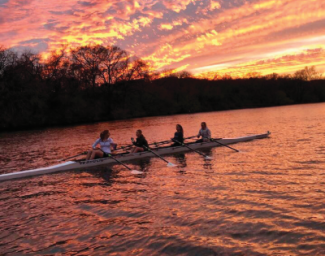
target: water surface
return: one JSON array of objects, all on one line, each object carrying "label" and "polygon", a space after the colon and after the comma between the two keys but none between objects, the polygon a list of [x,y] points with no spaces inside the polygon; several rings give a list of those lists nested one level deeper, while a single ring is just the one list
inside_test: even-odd
[{"label": "water surface", "polygon": [[179,166],[175,168],[167,168],[165,163],[156,157],[128,163],[130,167],[143,171],[143,175],[134,175],[120,166],[105,166],[89,169],[59,173],[0,183],[0,254],[9,255],[174,255],[325,255],[325,170],[325,104],[314,104],[260,109],[242,110],[148,118],[66,127],[0,134],[0,173],[6,173],[56,164],[58,159],[73,155],[88,149],[102,130],[109,129],[114,140],[120,144],[128,144],[136,129],[142,129],[149,142],[165,140],[172,136],[177,123],[182,124],[187,137],[196,134],[201,121],[206,121],[214,137],[235,137],[272,131],[271,138],[233,145],[240,153],[233,152],[227,148],[215,148],[203,151],[214,158],[210,162],[195,153],[166,156],[168,160]]}]

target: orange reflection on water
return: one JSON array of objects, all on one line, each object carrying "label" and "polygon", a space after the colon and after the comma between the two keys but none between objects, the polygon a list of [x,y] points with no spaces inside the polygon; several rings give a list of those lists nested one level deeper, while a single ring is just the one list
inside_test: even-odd
[{"label": "orange reflection on water", "polygon": [[271,138],[232,145],[241,151],[236,153],[227,148],[213,148],[202,152],[213,157],[209,162],[195,153],[189,153],[166,156],[167,160],[179,165],[170,169],[158,157],[127,163],[130,167],[144,171],[142,175],[133,175],[121,166],[105,166],[0,183],[0,233],[1,238],[0,251],[4,253],[39,254],[82,254],[101,255],[114,254],[161,255],[165,254],[208,255],[218,254],[225,255],[239,254],[246,255],[321,255],[324,251],[325,210],[324,195],[325,148],[319,138],[324,137],[325,104],[295,106],[218,112],[127,120],[70,127],[2,134],[0,141],[8,155],[3,155],[8,161],[1,164],[1,172],[11,172],[16,170],[33,168],[56,163],[57,159],[76,154],[91,145],[102,129],[110,129],[113,139],[120,144],[128,144],[136,129],[142,129],[149,142],[169,139],[173,135],[176,123],[182,123],[187,137],[196,134],[202,121],[206,121],[214,137],[235,137],[271,130]]}]

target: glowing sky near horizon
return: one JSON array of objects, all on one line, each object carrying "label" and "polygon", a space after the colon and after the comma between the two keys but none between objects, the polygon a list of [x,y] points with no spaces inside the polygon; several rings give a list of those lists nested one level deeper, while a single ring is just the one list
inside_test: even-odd
[{"label": "glowing sky near horizon", "polygon": [[6,47],[20,49],[28,48],[40,53],[44,53],[57,49],[63,45],[75,46],[89,44],[114,44],[141,58],[150,62],[158,70],[169,69],[186,70],[196,73],[215,71],[239,75],[251,72],[272,73],[290,73],[307,66],[315,65],[319,71],[325,72],[325,1],[314,0],[177,0],[111,0],[107,1],[89,0],[50,1],[46,0],[0,0],[0,44]]}]

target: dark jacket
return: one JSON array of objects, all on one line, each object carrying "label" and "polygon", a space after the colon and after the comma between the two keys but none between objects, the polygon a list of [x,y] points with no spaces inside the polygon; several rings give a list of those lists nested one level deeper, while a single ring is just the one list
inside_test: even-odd
[{"label": "dark jacket", "polygon": [[140,136],[142,137],[138,137],[135,142],[132,143],[135,145],[135,146],[144,148],[146,150],[145,146],[146,147],[148,147],[148,143],[144,136]]},{"label": "dark jacket", "polygon": [[179,132],[175,132],[173,140],[174,142],[179,141],[177,142],[183,143],[184,142],[183,133]]}]

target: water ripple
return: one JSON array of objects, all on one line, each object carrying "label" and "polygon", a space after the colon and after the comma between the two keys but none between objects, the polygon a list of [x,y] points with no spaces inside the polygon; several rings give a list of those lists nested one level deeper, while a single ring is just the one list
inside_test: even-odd
[{"label": "water ripple", "polygon": [[177,168],[169,168],[158,158],[145,159],[129,163],[130,167],[144,171],[142,175],[134,175],[120,166],[108,166],[60,173],[0,183],[0,255],[208,255],[325,255],[325,203],[324,160],[325,148],[319,137],[325,133],[325,118],[318,113],[325,113],[325,104],[307,105],[210,113],[153,118],[147,118],[79,126],[0,134],[1,156],[0,173],[5,173],[55,164],[58,159],[76,154],[88,148],[101,130],[109,128],[114,139],[120,144],[128,144],[136,129],[142,129],[149,141],[164,140],[172,136],[176,122],[183,125],[188,136],[197,133],[199,123],[205,119],[216,137],[232,137],[268,131],[273,132],[270,139],[232,145],[241,152],[235,153],[227,148],[216,148],[203,151],[214,158],[210,161],[206,161],[195,153],[166,156],[168,160],[177,164]]}]

